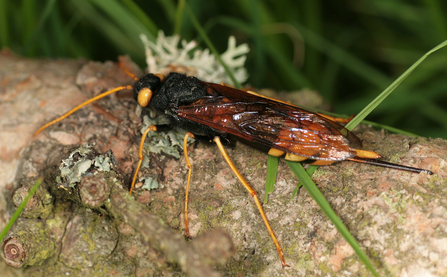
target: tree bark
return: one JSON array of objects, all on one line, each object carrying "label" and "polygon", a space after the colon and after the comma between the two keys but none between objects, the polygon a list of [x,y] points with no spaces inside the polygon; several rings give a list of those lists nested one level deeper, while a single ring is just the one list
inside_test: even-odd
[{"label": "tree bark", "polygon": [[[0,97],[0,212],[0,228],[4,226],[13,211],[11,196],[21,180],[50,174],[58,176],[61,157],[79,144],[96,143],[95,149],[102,154],[112,148],[124,186],[128,186],[138,158],[138,144],[140,137],[141,119],[135,112],[137,105],[129,92],[122,92],[84,108],[45,131],[36,138],[31,137],[39,127],[87,99],[107,89],[134,82],[113,62],[99,63],[80,60],[33,60],[21,58],[3,50],[0,56],[1,92]],[[354,131],[363,141],[365,149],[378,152],[388,161],[432,170],[435,175],[415,174],[349,162],[343,162],[320,167],[312,177],[330,204],[357,240],[375,265],[380,275],[411,276],[441,276],[447,274],[447,140],[416,138],[386,133],[360,125]],[[189,148],[193,168],[189,210],[191,240],[208,230],[222,229],[229,233],[237,251],[226,264],[214,266],[222,275],[281,276],[327,276],[368,275],[364,266],[306,191],[302,188],[294,199],[290,200],[297,180],[285,164],[280,160],[276,187],[264,208],[284,252],[288,268],[282,270],[276,249],[252,200],[228,167],[215,145],[198,142]],[[22,274],[38,276],[61,273],[82,274],[151,275],[181,272],[181,268],[153,246],[144,245],[135,227],[125,222],[117,223],[112,216],[99,213],[70,201],[55,201],[52,213],[44,218],[33,218],[46,229],[41,233],[53,235],[54,253],[40,264],[24,269]],[[159,188],[147,191],[140,188],[135,191],[137,201],[146,205],[145,212],[155,215],[181,237],[184,233],[183,213],[187,168],[184,159],[162,154],[149,154],[148,168],[143,168],[140,177],[151,177],[158,182]],[[262,199],[264,191],[267,154],[238,142],[228,148],[229,155]],[[56,192],[49,190],[55,199],[62,197]],[[2,265],[1,272],[15,270]],[[101,230],[107,234],[101,238]]]}]

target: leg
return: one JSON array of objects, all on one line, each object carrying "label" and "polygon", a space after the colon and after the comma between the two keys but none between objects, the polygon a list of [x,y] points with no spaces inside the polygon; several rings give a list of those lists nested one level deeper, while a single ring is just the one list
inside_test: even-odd
[{"label": "leg", "polygon": [[131,195],[134,188],[136,182],[137,176],[143,160],[143,148],[145,139],[149,131],[157,131],[157,127],[156,125],[152,125],[148,127],[143,134],[141,140],[139,147],[139,160],[136,171],[135,171],[129,194],[130,193]]},{"label": "leg", "polygon": [[189,132],[188,131],[185,135],[183,144],[184,154],[185,159],[188,169],[189,169],[188,174],[186,190],[184,204],[184,211],[185,229],[186,237],[190,237],[189,231],[188,210],[189,193],[190,183],[192,171],[192,166],[189,160],[189,159],[187,151],[187,139],[190,138],[194,138],[193,134]]},{"label": "leg", "polygon": [[263,209],[261,204],[258,199],[254,190],[248,183],[235,166],[229,157],[222,144],[219,137],[214,137],[214,141],[217,145],[222,155],[232,170],[236,175],[243,185],[253,198],[258,209],[262,217],[270,235],[277,249],[280,259],[283,268],[289,266],[285,262],[282,249],[272,229]]}]

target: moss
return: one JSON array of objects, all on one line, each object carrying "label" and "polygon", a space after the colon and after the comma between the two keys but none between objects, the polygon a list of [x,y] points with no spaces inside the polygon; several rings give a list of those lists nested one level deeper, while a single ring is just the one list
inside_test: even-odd
[{"label": "moss", "polygon": [[169,224],[171,227],[172,228],[176,229],[180,227],[180,219],[178,217],[174,217],[169,223]]},{"label": "moss", "polygon": [[200,232],[206,231],[214,226],[218,225],[219,218],[217,217],[211,217],[210,219],[210,212],[215,211],[216,207],[208,204],[210,202],[206,201],[197,201],[198,203],[196,206],[196,210],[198,211],[198,215],[202,224],[202,228],[201,228]]},{"label": "moss", "polygon": [[367,216],[369,217],[364,217],[357,225],[357,229],[360,230],[365,229],[370,226],[374,224],[372,221],[371,217]]},{"label": "moss", "polygon": [[91,234],[93,231],[93,226],[91,226],[91,228],[87,230],[87,232],[83,234],[82,235],[82,239],[88,244],[88,248],[90,252],[93,252],[95,249],[95,243],[88,234]]},{"label": "moss", "polygon": [[304,253],[300,255],[297,261],[296,266],[297,269],[304,269],[309,270],[315,268],[315,264],[310,254],[308,253]]},{"label": "moss", "polygon": [[327,263],[320,263],[319,262],[318,267],[323,273],[323,275],[334,275],[334,274],[333,270],[329,268],[326,264]]},{"label": "moss", "polygon": [[385,201],[391,209],[395,210],[399,213],[404,213],[410,201],[409,200],[410,196],[409,196],[407,191],[403,190],[400,191],[392,190],[390,192],[386,193],[387,192],[381,193],[379,197]]}]

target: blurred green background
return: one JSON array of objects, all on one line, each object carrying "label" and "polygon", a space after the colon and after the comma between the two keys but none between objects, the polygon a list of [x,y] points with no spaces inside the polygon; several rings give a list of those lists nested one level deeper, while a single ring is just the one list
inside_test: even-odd
[{"label": "blurred green background", "polygon": [[[238,44],[248,43],[251,49],[246,65],[250,76],[248,83],[255,87],[267,87],[279,90],[294,90],[306,87],[319,91],[331,105],[336,113],[349,115],[356,114],[404,71],[426,52],[447,38],[447,1],[439,0],[293,0],[271,1],[241,0],[212,1],[188,0],[187,4],[202,26],[219,52],[223,52],[227,47],[228,35],[235,35]],[[187,15],[180,11],[178,1],[168,0],[138,1],[126,0],[14,0],[0,0],[0,46],[9,48],[19,55],[30,57],[71,58],[84,58],[96,60],[116,60],[118,55],[129,54],[140,66],[144,67],[144,52],[138,34],[143,33],[153,40],[160,28],[168,36],[178,31],[184,39],[202,41]],[[443,49],[433,54],[387,99],[366,119],[402,129],[422,136],[447,138],[447,50]]]}]

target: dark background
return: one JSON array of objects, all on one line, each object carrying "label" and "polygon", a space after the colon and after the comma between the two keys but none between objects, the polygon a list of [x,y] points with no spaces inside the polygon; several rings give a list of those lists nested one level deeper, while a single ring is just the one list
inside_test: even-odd
[{"label": "dark background", "polygon": [[[337,113],[350,115],[358,113],[362,109],[425,53],[443,41],[447,39],[447,2],[440,0],[309,0],[303,1],[291,0],[275,1],[238,0],[216,1],[191,0],[186,2],[220,53],[227,48],[228,36],[235,35],[238,44],[248,43],[251,49],[246,64],[250,76],[248,83],[255,87],[290,91],[306,87],[316,90],[323,95]],[[160,28],[168,35],[178,32],[184,39],[202,41],[186,13],[178,12],[179,2],[166,0],[151,1],[103,0],[26,0],[20,1],[0,0],[0,45],[22,56],[58,58],[85,58],[95,60],[116,60],[118,55],[129,54],[141,67],[145,67],[143,47],[138,34],[144,33],[153,39]],[[423,136],[447,138],[447,50],[443,49],[428,57],[367,119],[398,128]]]}]

